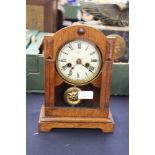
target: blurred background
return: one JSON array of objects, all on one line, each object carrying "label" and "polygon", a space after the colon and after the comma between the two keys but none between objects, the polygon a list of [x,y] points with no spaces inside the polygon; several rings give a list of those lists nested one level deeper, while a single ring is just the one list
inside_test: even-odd
[{"label": "blurred background", "polygon": [[88,25],[96,28],[103,32],[107,36],[112,36],[116,38],[115,58],[113,68],[112,91],[112,95],[129,95],[129,78],[128,74],[129,66],[129,20],[129,0],[27,0],[26,3],[26,58],[27,56],[26,63],[27,92],[44,92],[44,79],[43,72],[44,74],[43,61],[43,39],[45,35],[49,34],[53,34],[60,29],[71,25],[77,23]]}]

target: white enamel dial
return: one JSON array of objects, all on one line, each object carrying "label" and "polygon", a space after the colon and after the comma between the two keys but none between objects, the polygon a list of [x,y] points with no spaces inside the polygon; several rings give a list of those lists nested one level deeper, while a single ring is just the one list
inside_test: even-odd
[{"label": "white enamel dial", "polygon": [[59,74],[65,81],[71,84],[76,85],[82,85],[87,83],[91,81],[95,78],[96,78],[99,73],[101,69],[102,61],[100,52],[95,45],[87,41],[83,40],[74,40],[76,41],[72,41],[64,45],[60,50],[57,57],[56,63],[56,67]]}]

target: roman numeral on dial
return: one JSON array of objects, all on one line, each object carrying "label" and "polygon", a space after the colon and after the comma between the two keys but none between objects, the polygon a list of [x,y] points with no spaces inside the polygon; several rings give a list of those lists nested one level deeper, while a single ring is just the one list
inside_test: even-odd
[{"label": "roman numeral on dial", "polygon": [[77,78],[79,78],[80,77],[78,72],[77,74]]},{"label": "roman numeral on dial", "polygon": [[62,53],[67,55],[69,54],[63,51],[62,52]]},{"label": "roman numeral on dial", "polygon": [[95,54],[95,50],[94,52],[91,52],[90,55],[91,55]]},{"label": "roman numeral on dial", "polygon": [[87,77],[89,77],[86,71],[85,73]]},{"label": "roman numeral on dial", "polygon": [[66,59],[61,59],[58,61],[62,62],[66,62]]},{"label": "roman numeral on dial", "polygon": [[81,49],[81,42],[80,42],[76,45],[78,45],[78,49]]},{"label": "roman numeral on dial", "polygon": [[99,60],[95,59],[91,59],[91,62],[97,62]]},{"label": "roman numeral on dial", "polygon": [[67,68],[67,65],[63,65],[65,66],[62,66],[62,70],[64,70],[64,72]]},{"label": "roman numeral on dial", "polygon": [[89,46],[90,45],[88,45],[85,50],[87,50]]},{"label": "roman numeral on dial", "polygon": [[89,71],[94,71],[96,69],[92,66],[90,66],[88,67]]},{"label": "roman numeral on dial", "polygon": [[68,46],[72,51],[73,49],[73,48],[70,43]]}]

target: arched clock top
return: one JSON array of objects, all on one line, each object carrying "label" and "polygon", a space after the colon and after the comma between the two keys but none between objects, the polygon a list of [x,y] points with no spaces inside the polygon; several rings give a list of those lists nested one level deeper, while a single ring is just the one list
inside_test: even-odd
[{"label": "arched clock top", "polygon": [[[55,58],[57,54],[63,45],[64,45],[68,42],[79,39],[81,39],[92,42],[93,43],[99,48],[101,53],[103,57],[104,60],[106,57],[107,43],[107,39],[105,35],[100,31],[96,29],[89,26],[81,25],[74,25],[62,29],[57,32],[52,36],[45,36],[44,42],[45,46],[44,48],[49,49],[44,51],[49,51],[46,53],[44,53],[47,59],[48,56]],[[48,41],[48,43],[50,42],[49,46],[46,46]],[[49,47],[50,46],[52,47]]]}]

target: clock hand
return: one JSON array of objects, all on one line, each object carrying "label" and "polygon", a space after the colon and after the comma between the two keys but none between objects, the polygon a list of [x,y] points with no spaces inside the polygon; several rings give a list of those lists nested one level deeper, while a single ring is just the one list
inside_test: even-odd
[{"label": "clock hand", "polygon": [[69,71],[68,76],[71,76],[72,75],[72,71],[77,64],[74,65],[74,67],[73,65]]},{"label": "clock hand", "polygon": [[94,74],[94,72],[92,72],[92,71],[88,69],[88,70]]},{"label": "clock hand", "polygon": [[82,66],[88,69],[85,65],[81,63]]},{"label": "clock hand", "polygon": [[72,66],[71,69],[71,70],[75,69],[73,68],[78,64],[76,64]]},{"label": "clock hand", "polygon": [[85,65],[81,63],[81,65],[85,67],[87,69],[94,74],[94,72],[93,72],[87,67]]}]

